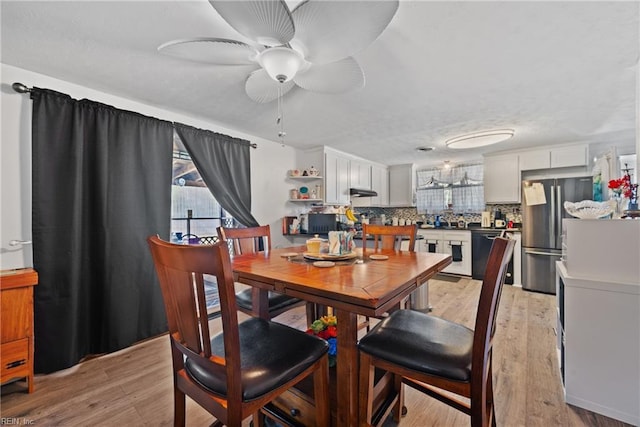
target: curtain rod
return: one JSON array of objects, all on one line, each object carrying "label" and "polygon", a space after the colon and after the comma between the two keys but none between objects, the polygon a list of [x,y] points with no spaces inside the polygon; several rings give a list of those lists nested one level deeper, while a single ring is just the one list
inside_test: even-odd
[{"label": "curtain rod", "polygon": [[30,93],[32,90],[32,89],[23,84],[18,82],[14,82],[12,85],[13,90],[19,93],[23,93],[22,94],[26,93]]},{"label": "curtain rod", "polygon": [[[23,94],[32,92],[32,89],[23,84],[19,82],[13,82],[12,87],[15,92]],[[257,149],[258,146],[257,143],[251,143],[249,144],[251,148]]]}]

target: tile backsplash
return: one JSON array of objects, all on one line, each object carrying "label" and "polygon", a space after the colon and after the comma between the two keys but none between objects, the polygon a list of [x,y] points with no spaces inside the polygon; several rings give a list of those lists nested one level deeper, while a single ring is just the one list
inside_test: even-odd
[{"label": "tile backsplash", "polygon": [[[370,217],[378,217],[382,214],[386,215],[387,221],[394,217],[411,221],[428,221],[432,223],[435,221],[435,214],[424,215],[417,213],[416,207],[390,208],[372,208],[353,208],[358,215],[365,214]],[[500,210],[507,220],[516,223],[522,223],[521,208],[521,204],[493,204],[486,206],[486,210],[492,213],[492,220],[496,211]],[[452,222],[457,221],[460,215],[454,211],[443,211],[439,215]],[[464,217],[467,222],[481,222],[481,213],[465,213]]]}]

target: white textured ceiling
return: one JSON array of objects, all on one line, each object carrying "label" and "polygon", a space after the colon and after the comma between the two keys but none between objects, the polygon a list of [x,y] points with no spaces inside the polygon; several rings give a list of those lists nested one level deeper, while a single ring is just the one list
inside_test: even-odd
[{"label": "white textured ceiling", "polygon": [[[385,32],[365,50],[355,55],[365,72],[367,85],[361,91],[339,95],[322,95],[294,88],[284,101],[286,144],[298,147],[326,145],[386,164],[408,163],[433,164],[445,160],[466,161],[480,157],[481,149],[457,151],[443,147],[445,140],[464,133],[497,128],[515,128],[516,134],[511,141],[484,148],[489,152],[531,146],[578,142],[600,143],[617,142],[635,144],[638,59],[640,49],[639,2],[503,2],[453,2],[401,1],[398,12]],[[106,92],[211,120],[225,127],[277,141],[276,103],[255,104],[244,93],[244,82],[252,66],[215,66],[182,61],[157,53],[156,47],[169,40],[192,37],[217,37],[244,40],[204,1],[80,2],[1,1],[1,62]],[[432,153],[417,153],[418,146],[436,146]]]}]

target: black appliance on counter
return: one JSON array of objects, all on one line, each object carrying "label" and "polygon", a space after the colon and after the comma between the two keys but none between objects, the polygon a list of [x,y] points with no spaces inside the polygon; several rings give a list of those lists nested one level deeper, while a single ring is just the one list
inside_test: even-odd
[{"label": "black appliance on counter", "polygon": [[329,231],[339,231],[338,214],[332,214],[310,213],[308,216],[308,225],[307,234],[328,234]]},{"label": "black appliance on counter", "polygon": [[[482,280],[484,277],[490,252],[494,239],[500,235],[503,231],[490,229],[484,229],[480,230],[472,230],[472,234],[472,279]],[[513,284],[514,278],[513,254],[507,268],[507,274],[505,280],[505,284]]]}]

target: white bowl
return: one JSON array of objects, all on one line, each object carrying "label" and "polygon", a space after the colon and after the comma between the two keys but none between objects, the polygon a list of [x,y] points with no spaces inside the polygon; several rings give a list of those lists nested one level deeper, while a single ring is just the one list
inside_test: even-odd
[{"label": "white bowl", "polygon": [[615,200],[611,200],[603,202],[598,202],[590,200],[584,200],[579,202],[575,202],[564,201],[564,207],[567,213],[574,217],[582,219],[596,219],[610,216],[616,210]]}]

